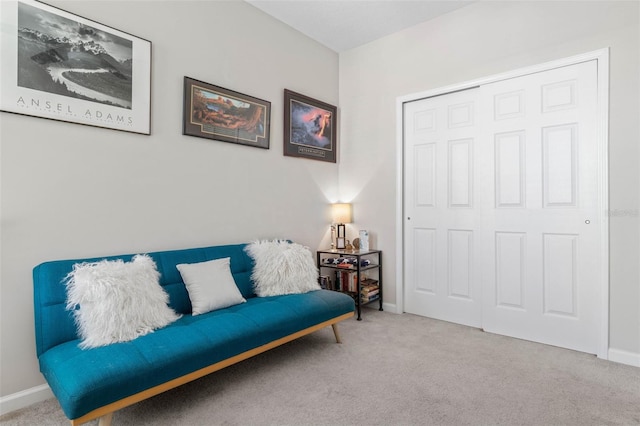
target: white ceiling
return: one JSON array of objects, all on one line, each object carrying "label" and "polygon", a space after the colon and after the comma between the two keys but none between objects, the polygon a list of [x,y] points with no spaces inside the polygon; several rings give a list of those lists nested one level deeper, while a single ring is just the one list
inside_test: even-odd
[{"label": "white ceiling", "polygon": [[451,0],[320,0],[244,0],[252,5],[335,51],[342,52],[436,17],[472,3],[473,1]]}]

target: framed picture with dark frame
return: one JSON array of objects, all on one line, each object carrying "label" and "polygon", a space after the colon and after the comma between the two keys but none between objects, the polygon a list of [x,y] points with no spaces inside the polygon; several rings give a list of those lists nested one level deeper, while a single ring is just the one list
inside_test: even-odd
[{"label": "framed picture with dark frame", "polygon": [[335,163],[337,158],[337,107],[298,93],[285,89],[284,96],[285,113],[284,118],[284,155],[289,156],[306,158]]},{"label": "framed picture with dark frame", "polygon": [[0,4],[0,44],[1,48],[0,83],[0,111],[150,135],[151,86],[151,42],[105,25],[38,1],[28,0],[15,1],[3,0]]},{"label": "framed picture with dark frame", "polygon": [[184,85],[183,134],[215,140],[268,149],[270,145],[270,125],[271,103],[263,100],[191,78],[185,76]]}]

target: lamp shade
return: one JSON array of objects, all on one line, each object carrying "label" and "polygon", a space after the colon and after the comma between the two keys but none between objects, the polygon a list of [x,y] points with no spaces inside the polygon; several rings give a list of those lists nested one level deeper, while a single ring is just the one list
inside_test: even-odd
[{"label": "lamp shade", "polygon": [[332,205],[332,215],[334,223],[338,223],[342,224],[347,223],[351,223],[352,219],[352,205],[348,203],[337,203]]}]

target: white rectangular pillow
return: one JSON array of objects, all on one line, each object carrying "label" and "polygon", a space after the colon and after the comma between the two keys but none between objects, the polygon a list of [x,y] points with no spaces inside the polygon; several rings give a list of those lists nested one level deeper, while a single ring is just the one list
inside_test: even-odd
[{"label": "white rectangular pillow", "polygon": [[231,273],[230,264],[230,257],[203,262],[190,264],[178,264],[176,266],[180,273],[187,289],[192,306],[192,314],[197,315],[223,308],[246,302],[239,290]]}]

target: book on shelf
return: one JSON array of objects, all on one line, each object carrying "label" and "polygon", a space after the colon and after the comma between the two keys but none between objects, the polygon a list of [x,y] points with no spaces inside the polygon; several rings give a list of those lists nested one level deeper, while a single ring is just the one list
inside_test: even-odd
[{"label": "book on shelf", "polygon": [[361,285],[364,286],[373,285],[377,286],[378,284],[378,280],[372,279],[370,278],[366,278],[361,281]]},{"label": "book on shelf", "polygon": [[351,264],[342,263],[335,265],[339,268],[346,269],[354,269],[355,267],[355,266]]},{"label": "book on shelf", "polygon": [[379,293],[379,288],[374,288],[376,289],[367,289],[361,290],[360,294],[364,296],[371,296]]},{"label": "book on shelf", "polygon": [[[335,270],[335,278],[333,284],[328,288],[332,288],[338,291],[344,292],[357,293],[358,291],[358,275],[356,271],[348,270]],[[378,294],[380,290],[379,287],[378,280],[367,278],[360,281],[360,296],[371,297]]]},{"label": "book on shelf", "polygon": [[363,281],[361,284],[361,292],[367,293],[372,291],[379,290],[379,286],[376,281],[376,284],[370,284],[372,283],[365,284]]},{"label": "book on shelf", "polygon": [[331,282],[331,280],[329,275],[320,275],[319,278],[319,282],[321,289],[331,289],[333,288]]},{"label": "book on shelf", "polygon": [[361,303],[368,303],[376,300],[380,298],[380,295],[378,294],[372,294],[374,295],[367,296],[361,295]]},{"label": "book on shelf", "polygon": [[346,292],[357,292],[357,272],[353,271],[336,271],[336,290]]}]

